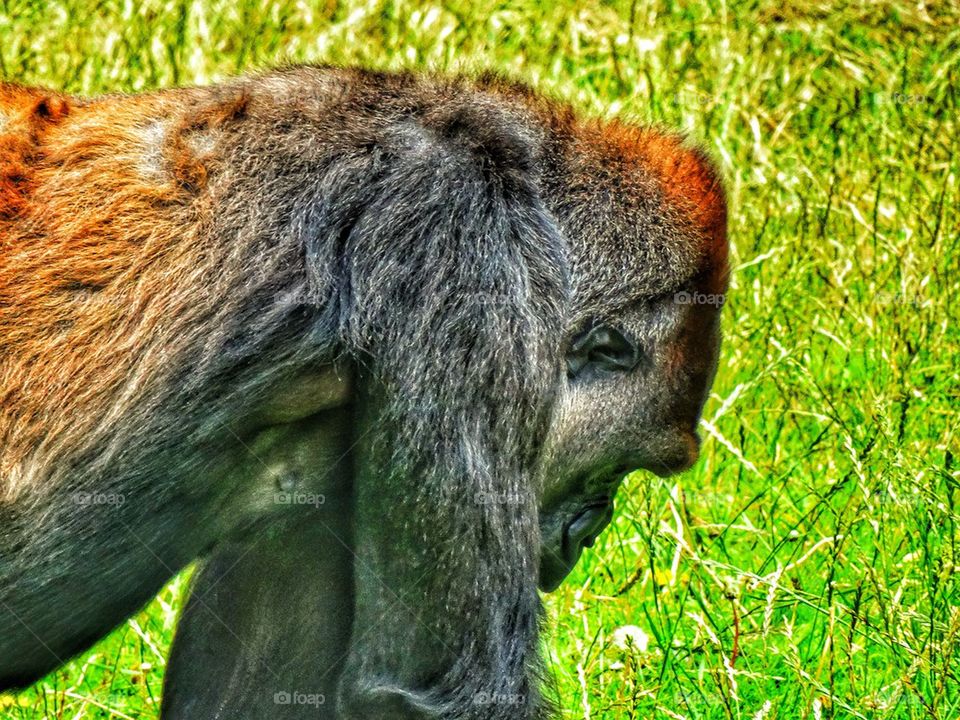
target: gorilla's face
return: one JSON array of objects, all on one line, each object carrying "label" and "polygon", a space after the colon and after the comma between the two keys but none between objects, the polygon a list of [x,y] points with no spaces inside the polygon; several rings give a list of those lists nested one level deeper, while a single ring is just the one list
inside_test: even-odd
[{"label": "gorilla's face", "polygon": [[590,547],[612,517],[614,495],[624,475],[643,468],[663,477],[688,469],[697,458],[700,440],[695,430],[715,372],[720,341],[719,320],[721,297],[694,291],[690,289],[635,303],[608,318],[596,318],[575,329],[566,346],[566,376],[546,444],[542,468],[544,484],[540,518],[542,541],[540,587],[547,592],[556,588],[576,564],[584,547]]}]

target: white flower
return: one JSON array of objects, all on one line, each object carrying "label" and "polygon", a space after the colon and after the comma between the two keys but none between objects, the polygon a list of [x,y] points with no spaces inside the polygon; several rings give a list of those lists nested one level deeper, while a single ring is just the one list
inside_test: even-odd
[{"label": "white flower", "polygon": [[650,637],[639,627],[632,625],[627,625],[616,629],[612,635],[612,641],[615,646],[622,650],[628,650],[632,649],[642,653],[647,651],[649,644]]}]

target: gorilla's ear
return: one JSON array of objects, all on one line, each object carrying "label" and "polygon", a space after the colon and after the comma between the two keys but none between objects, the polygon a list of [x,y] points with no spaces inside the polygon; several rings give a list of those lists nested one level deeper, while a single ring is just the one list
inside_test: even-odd
[{"label": "gorilla's ear", "polygon": [[[535,133],[495,106],[474,102],[433,108],[427,116],[397,121],[383,142],[381,166],[371,197],[345,240],[344,266],[351,299],[343,330],[346,346],[363,359],[356,496],[356,611],[351,654],[341,690],[341,703],[349,718],[385,701],[362,688],[396,688],[426,707],[443,708],[443,717],[525,718],[539,705],[532,673],[536,672],[538,501],[530,467],[544,432],[561,372],[560,341],[569,288],[567,251],[551,215],[543,208],[534,174]],[[476,697],[512,697],[507,704],[476,703]]]}]

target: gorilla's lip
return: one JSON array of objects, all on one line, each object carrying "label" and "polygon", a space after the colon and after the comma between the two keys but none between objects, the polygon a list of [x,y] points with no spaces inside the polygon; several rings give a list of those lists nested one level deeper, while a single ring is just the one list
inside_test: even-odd
[{"label": "gorilla's lip", "polygon": [[682,427],[668,430],[665,434],[656,457],[640,454],[626,457],[616,464],[609,464],[592,473],[578,476],[577,486],[588,489],[586,498],[564,503],[547,511],[547,518],[555,518],[559,515],[563,520],[559,527],[551,522],[545,526],[552,529],[543,537],[550,541],[542,547],[540,589],[548,593],[557,588],[577,563],[584,547],[591,547],[612,518],[614,496],[624,477],[638,470],[647,470],[664,478],[687,469],[696,461],[699,452],[700,440],[695,430]]},{"label": "gorilla's lip", "polygon": [[592,547],[596,539],[609,523],[612,517],[612,504],[608,501],[593,503],[584,507],[567,525],[564,531],[562,545],[563,555],[572,568],[577,562],[584,547]]},{"label": "gorilla's lip", "polygon": [[579,500],[572,512],[569,505],[547,511],[547,515],[561,515],[563,519],[554,533],[550,535],[552,542],[543,546],[542,551],[539,585],[544,592],[551,592],[557,588],[577,564],[584,548],[593,546],[597,538],[611,521],[613,513],[613,501],[618,487],[625,476],[641,468],[630,463],[610,464],[598,471],[580,476],[577,483],[581,488],[590,488],[589,494]]}]

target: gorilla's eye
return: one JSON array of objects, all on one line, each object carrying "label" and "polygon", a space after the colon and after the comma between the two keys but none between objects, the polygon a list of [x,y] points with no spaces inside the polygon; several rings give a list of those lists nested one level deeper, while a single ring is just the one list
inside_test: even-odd
[{"label": "gorilla's eye", "polygon": [[589,367],[613,372],[625,372],[634,368],[638,363],[640,354],[636,345],[625,337],[619,330],[607,325],[594,325],[575,338],[566,357],[568,376],[573,378]]}]

